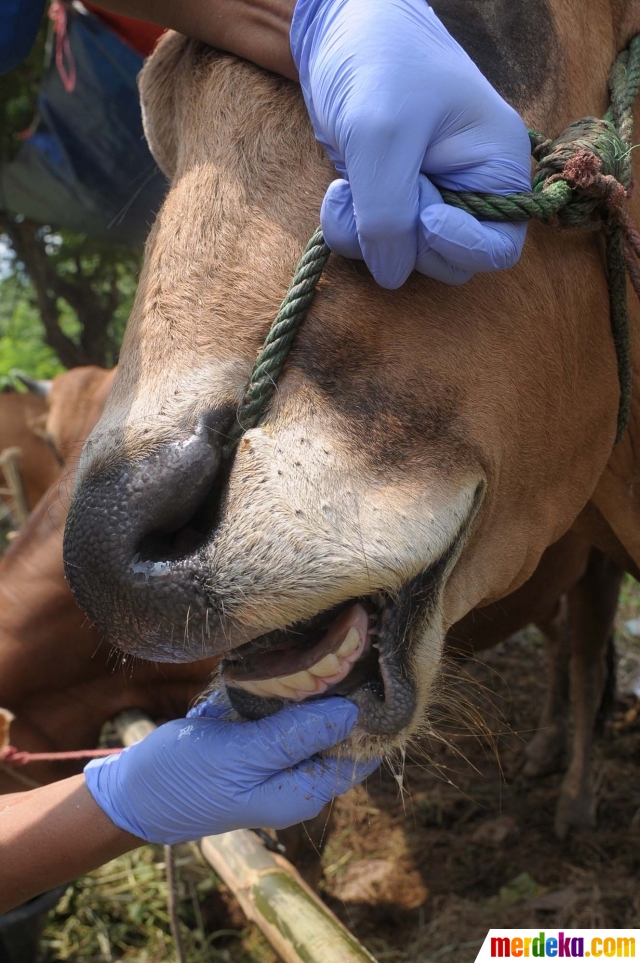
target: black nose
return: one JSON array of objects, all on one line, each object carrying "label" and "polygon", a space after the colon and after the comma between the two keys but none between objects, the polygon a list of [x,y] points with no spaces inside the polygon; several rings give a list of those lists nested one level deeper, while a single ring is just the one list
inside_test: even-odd
[{"label": "black nose", "polygon": [[209,603],[203,576],[202,553],[215,522],[224,436],[221,426],[229,424],[229,412],[218,411],[202,419],[194,430],[181,439],[165,445],[144,458],[89,477],[74,495],[67,521],[64,540],[64,561],[66,576],[76,600],[111,643],[144,658],[165,661],[192,661],[213,653],[217,613]]}]

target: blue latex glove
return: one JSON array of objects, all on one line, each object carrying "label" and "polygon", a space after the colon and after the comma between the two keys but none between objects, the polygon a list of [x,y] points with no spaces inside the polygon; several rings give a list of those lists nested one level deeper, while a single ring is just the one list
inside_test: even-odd
[{"label": "blue latex glove", "polygon": [[349,759],[319,758],[315,754],[344,740],[357,720],[357,708],[344,698],[332,698],[290,706],[272,716],[256,722],[233,722],[225,718],[230,709],[215,697],[188,713],[190,718],[168,722],[139,743],[114,756],[92,761],[84,768],[86,784],[95,801],[118,827],[146,841],[173,844],[239,828],[266,827],[278,829],[315,817],[334,796],[343,793],[378,768],[379,760],[360,765]]},{"label": "blue latex glove", "polygon": [[463,283],[476,272],[510,268],[520,257],[526,234],[526,225],[482,222],[443,203],[437,186],[457,190],[509,193],[530,190],[530,145],[525,126],[515,111],[504,101],[423,0],[297,0],[291,31],[291,48],[316,136],[326,149],[341,178],[331,183],[323,203],[320,220],[327,244],[340,255],[364,259],[379,284],[392,289],[402,285],[413,269],[447,283]]}]

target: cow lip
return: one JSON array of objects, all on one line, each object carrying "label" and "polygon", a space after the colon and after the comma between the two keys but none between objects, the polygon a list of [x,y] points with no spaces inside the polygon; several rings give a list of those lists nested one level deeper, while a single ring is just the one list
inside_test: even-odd
[{"label": "cow lip", "polygon": [[[356,664],[368,660],[376,631],[377,611],[370,600],[352,600],[334,609],[327,610],[305,623],[300,623],[288,629],[272,632],[252,640],[233,651],[221,664],[222,680],[228,688],[242,688],[257,695],[264,689],[263,697],[272,694],[265,690],[274,685],[279,688],[285,683],[285,693],[290,686],[294,701],[315,697],[339,686],[344,687]],[[305,683],[297,692],[294,678]]]},{"label": "cow lip", "polygon": [[[369,631],[370,641],[344,678],[320,692],[304,695],[309,700],[326,696],[338,695],[349,698],[359,706],[362,727],[373,734],[390,734],[401,730],[411,716],[415,702],[415,687],[414,682],[404,663],[404,656],[398,653],[398,630],[405,621],[403,606],[398,604],[398,596],[379,591],[369,596],[348,602],[338,607],[339,614],[356,604],[365,608],[372,624]],[[238,660],[228,659],[221,665],[221,678],[231,705],[245,718],[258,719],[274,713],[290,701],[285,698],[260,696],[239,686],[236,667],[236,679],[232,678]],[[296,648],[291,639],[303,634],[308,622],[295,626],[286,633],[272,633],[254,640],[234,652],[250,657],[252,649],[258,663],[260,652],[274,652],[290,659]],[[311,622],[314,628],[336,620],[335,609],[317,615]],[[388,727],[377,719],[378,711],[370,712],[372,703],[395,719]],[[296,672],[289,662],[287,672]],[[401,694],[399,699],[398,679],[400,675]],[[403,703],[398,715],[398,703]]]}]

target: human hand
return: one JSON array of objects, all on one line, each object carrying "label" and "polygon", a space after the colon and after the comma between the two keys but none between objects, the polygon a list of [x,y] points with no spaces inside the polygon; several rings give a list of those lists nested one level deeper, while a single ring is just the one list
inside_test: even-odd
[{"label": "human hand", "polygon": [[526,233],[525,224],[481,222],[469,214],[444,204],[437,188],[505,194],[530,190],[530,146],[526,128],[517,113],[504,101],[436,16],[425,0],[297,0],[291,31],[291,48],[316,136],[326,149],[341,178],[331,183],[322,205],[321,226],[329,248],[347,257],[364,259],[379,285],[397,289],[414,269],[446,283],[461,284],[477,272],[511,267],[521,255]]},{"label": "human hand", "polygon": [[319,758],[316,754],[344,740],[357,720],[357,708],[348,700],[336,697],[289,706],[274,715],[255,722],[237,722],[226,719],[229,709],[216,696],[192,710],[188,719],[172,720],[123,753],[90,762],[85,769],[86,785],[95,801],[118,827],[146,841],[172,844],[239,828],[264,827],[280,829],[314,817],[336,795],[344,793],[376,769],[380,761],[357,763],[350,759]]}]

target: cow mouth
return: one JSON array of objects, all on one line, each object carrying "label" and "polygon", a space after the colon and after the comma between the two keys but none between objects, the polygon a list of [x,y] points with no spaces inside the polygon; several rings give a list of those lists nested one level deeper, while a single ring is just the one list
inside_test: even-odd
[{"label": "cow mouth", "polygon": [[232,706],[245,718],[258,719],[276,712],[286,703],[334,695],[347,697],[358,705],[360,727],[373,735],[397,735],[411,722],[416,706],[416,689],[410,658],[416,620],[424,620],[426,612],[439,593],[444,564],[439,563],[392,595],[381,590],[363,598],[351,600],[287,629],[270,632],[239,647],[221,664],[221,678]]}]

